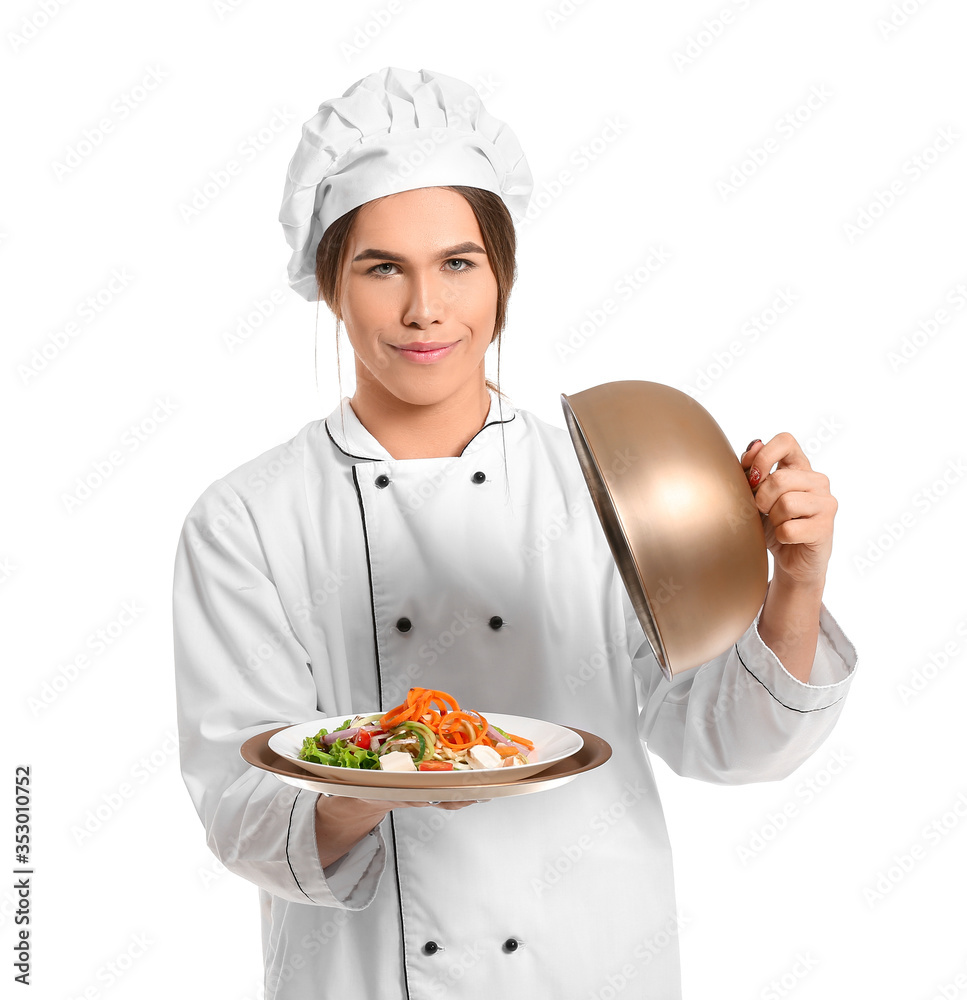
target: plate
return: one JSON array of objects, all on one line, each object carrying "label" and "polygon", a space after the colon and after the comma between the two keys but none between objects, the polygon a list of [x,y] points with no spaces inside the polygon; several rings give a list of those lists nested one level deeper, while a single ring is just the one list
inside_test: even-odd
[{"label": "plate", "polygon": [[351,784],[341,781],[329,781],[300,770],[292,761],[277,754],[269,745],[271,739],[287,727],[280,727],[249,738],[240,748],[241,757],[256,768],[273,773],[284,783],[319,794],[402,802],[479,801],[546,791],[571,781],[580,774],[600,766],[610,759],[613,750],[605,740],[593,734],[565,726],[582,739],[582,747],[577,753],[550,766],[539,774],[516,781],[475,785],[455,785],[439,787],[409,788],[397,786],[367,786]]},{"label": "plate", "polygon": [[[315,720],[284,728],[273,736],[270,744],[275,753],[289,761],[297,768],[330,781],[339,781],[359,786],[386,786],[419,788],[500,783],[520,780],[543,771],[555,763],[572,755],[582,748],[582,739],[574,730],[536,719],[483,712],[483,716],[492,724],[508,732],[522,736],[534,743],[533,760],[525,765],[469,770],[430,772],[398,772],[338,767],[298,759],[305,737],[314,736],[322,727],[331,731],[346,722],[347,715]],[[376,714],[363,712],[358,715]]]}]

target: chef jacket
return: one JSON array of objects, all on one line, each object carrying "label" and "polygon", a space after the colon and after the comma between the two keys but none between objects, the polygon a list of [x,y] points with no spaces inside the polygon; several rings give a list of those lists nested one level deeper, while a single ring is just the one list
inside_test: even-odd
[{"label": "chef jacket", "polygon": [[[679,774],[723,784],[783,779],[827,738],[842,708],[856,663],[855,650],[824,606],[810,683],[793,678],[759,637],[755,621],[736,643],[713,660],[667,681],[662,675],[623,586],[567,433],[492,393],[487,421],[458,457],[395,460],[360,422],[345,396],[331,414],[207,487],[186,517],[176,556],[173,612],[182,773],[213,852],[228,869],[260,887],[266,1000],[485,998],[512,996],[604,997],[621,982],[627,997],[680,998],[678,935],[670,845],[646,746]],[[466,707],[551,721],[599,734],[614,748],[610,762],[554,789],[446,810],[431,807],[395,809],[342,858],[322,868],[314,835],[317,796],[242,761],[238,748],[250,736],[282,725],[389,709],[414,685],[449,691]]]}]

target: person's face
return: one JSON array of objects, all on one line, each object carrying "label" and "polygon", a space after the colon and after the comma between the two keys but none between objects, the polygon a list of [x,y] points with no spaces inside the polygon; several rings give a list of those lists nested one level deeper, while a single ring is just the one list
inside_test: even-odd
[{"label": "person's face", "polygon": [[386,392],[407,403],[423,405],[443,401],[470,383],[484,385],[484,356],[493,336],[497,306],[497,282],[485,251],[481,232],[469,203],[458,193],[440,188],[422,188],[387,196],[365,204],[358,213],[351,231],[341,277],[339,312],[356,357],[357,389]]}]

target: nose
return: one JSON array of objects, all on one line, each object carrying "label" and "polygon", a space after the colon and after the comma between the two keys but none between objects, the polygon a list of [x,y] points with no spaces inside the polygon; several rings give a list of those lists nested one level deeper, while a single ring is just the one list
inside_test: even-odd
[{"label": "nose", "polygon": [[407,281],[402,319],[403,325],[424,329],[435,322],[442,322],[445,317],[447,305],[444,284],[434,276],[424,273],[413,273]]}]

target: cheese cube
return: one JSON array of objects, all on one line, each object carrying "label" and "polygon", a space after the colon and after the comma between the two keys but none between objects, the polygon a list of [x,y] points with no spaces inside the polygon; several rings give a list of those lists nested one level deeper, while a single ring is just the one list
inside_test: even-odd
[{"label": "cheese cube", "polygon": [[496,768],[502,766],[502,758],[493,748],[482,745],[478,745],[471,748],[468,752],[469,762],[472,769],[479,769]]},{"label": "cheese cube", "polygon": [[411,755],[403,751],[392,751],[380,757],[380,769],[386,771],[393,771],[397,772],[410,771],[416,771],[417,768]]}]

